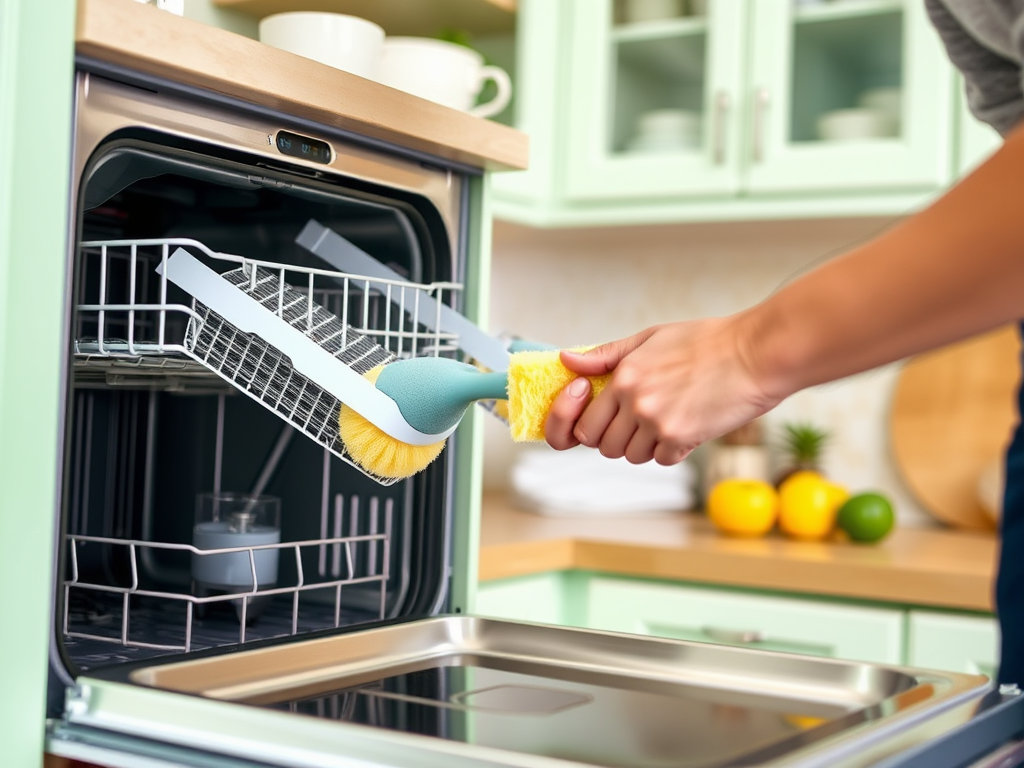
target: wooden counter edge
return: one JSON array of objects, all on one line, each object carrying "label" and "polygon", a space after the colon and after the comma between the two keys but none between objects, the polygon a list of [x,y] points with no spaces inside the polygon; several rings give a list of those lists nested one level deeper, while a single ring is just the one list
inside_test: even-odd
[{"label": "wooden counter edge", "polygon": [[525,169],[528,158],[528,140],[526,135],[509,127],[453,110],[221,29],[170,14],[147,5],[121,0],[79,0],[76,30],[76,52],[81,55],[255,103],[295,116],[462,164],[489,170]]},{"label": "wooden counter edge", "polygon": [[536,574],[551,571],[568,570],[578,567],[576,552],[577,542],[570,539],[556,539],[542,541],[520,542],[486,547],[487,557],[483,556],[482,549],[479,568],[479,580],[484,581]]},{"label": "wooden counter edge", "polygon": [[647,579],[702,583],[711,586],[723,586],[947,609],[993,612],[992,583],[988,578],[891,568],[869,568],[849,563],[823,563],[781,559],[773,561],[769,569],[763,559],[732,555],[725,553],[581,539],[521,542],[480,547],[480,582],[533,575],[554,570],[582,570]]}]

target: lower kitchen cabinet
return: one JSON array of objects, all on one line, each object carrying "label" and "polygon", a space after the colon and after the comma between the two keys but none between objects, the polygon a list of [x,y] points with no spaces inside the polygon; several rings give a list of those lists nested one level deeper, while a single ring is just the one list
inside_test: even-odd
[{"label": "lower kitchen cabinet", "polygon": [[694,586],[636,580],[568,571],[481,583],[474,613],[488,616],[722,644],[777,651],[896,664],[903,663],[905,612],[899,609],[839,605],[819,600],[770,596]]},{"label": "lower kitchen cabinet", "polygon": [[900,664],[902,660],[904,616],[901,610],[828,604],[820,601],[737,593],[704,588],[596,577],[588,587],[587,625],[594,628],[769,650],[884,663]]},{"label": "lower kitchen cabinet", "polygon": [[999,642],[999,630],[995,618],[979,616],[968,616],[926,611],[910,611],[908,623],[908,653],[907,664],[912,666],[994,676],[998,666]]},{"label": "lower kitchen cabinet", "polygon": [[474,611],[477,615],[542,623],[563,625],[570,623],[567,616],[570,612],[566,603],[565,574],[561,572],[548,572],[540,574],[483,583],[478,589]]},{"label": "lower kitchen cabinet", "polygon": [[631,579],[580,571],[560,571],[480,583],[475,613],[479,615],[771,650],[995,676],[998,665],[999,637],[997,621],[989,616],[917,609],[840,604],[821,599],[757,594],[711,587]]}]

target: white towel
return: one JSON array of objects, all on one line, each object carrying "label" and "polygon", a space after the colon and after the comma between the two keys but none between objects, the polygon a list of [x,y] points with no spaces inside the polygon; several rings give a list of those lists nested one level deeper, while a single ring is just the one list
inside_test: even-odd
[{"label": "white towel", "polygon": [[523,505],[537,512],[558,516],[620,516],[676,513],[692,508],[694,501],[693,489],[695,474],[692,467],[685,462],[671,467],[664,467],[653,462],[636,466],[623,459],[612,460],[604,457],[596,450],[581,447],[560,453],[546,448],[524,451],[512,470],[512,487]]}]

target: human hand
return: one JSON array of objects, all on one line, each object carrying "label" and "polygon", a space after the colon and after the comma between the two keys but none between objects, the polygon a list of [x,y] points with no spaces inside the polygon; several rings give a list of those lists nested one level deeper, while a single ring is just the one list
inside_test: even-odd
[{"label": "human hand", "polygon": [[[698,445],[746,423],[768,411],[782,399],[770,396],[759,386],[744,348],[742,318],[735,316],[655,326],[633,336],[596,347],[583,354],[562,351],[561,362],[580,377],[569,384],[555,400],[545,423],[545,439],[559,451],[583,444],[610,458],[624,457],[635,465],[653,459],[666,466],[681,461]],[[611,372],[614,376],[604,390],[591,401],[588,377]]]}]

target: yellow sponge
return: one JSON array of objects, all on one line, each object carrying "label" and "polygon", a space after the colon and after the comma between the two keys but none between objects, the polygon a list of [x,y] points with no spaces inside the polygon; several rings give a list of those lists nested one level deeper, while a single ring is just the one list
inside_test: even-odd
[{"label": "yellow sponge", "polygon": [[[407,444],[392,437],[351,409],[342,405],[339,414],[339,436],[351,458],[359,465],[377,476],[390,479],[399,479],[408,477],[426,468],[441,452],[445,446],[446,440],[424,446]],[[374,384],[384,366],[379,366],[363,375]]]},{"label": "yellow sponge", "polygon": [[[508,376],[508,400],[509,422],[512,439],[517,442],[544,441],[544,423],[554,400],[561,390],[578,376],[560,363],[558,350],[516,352],[511,355]],[[597,377],[591,377],[592,396],[596,396],[611,378],[611,373]],[[583,347],[572,350],[582,352],[592,347]]]}]

